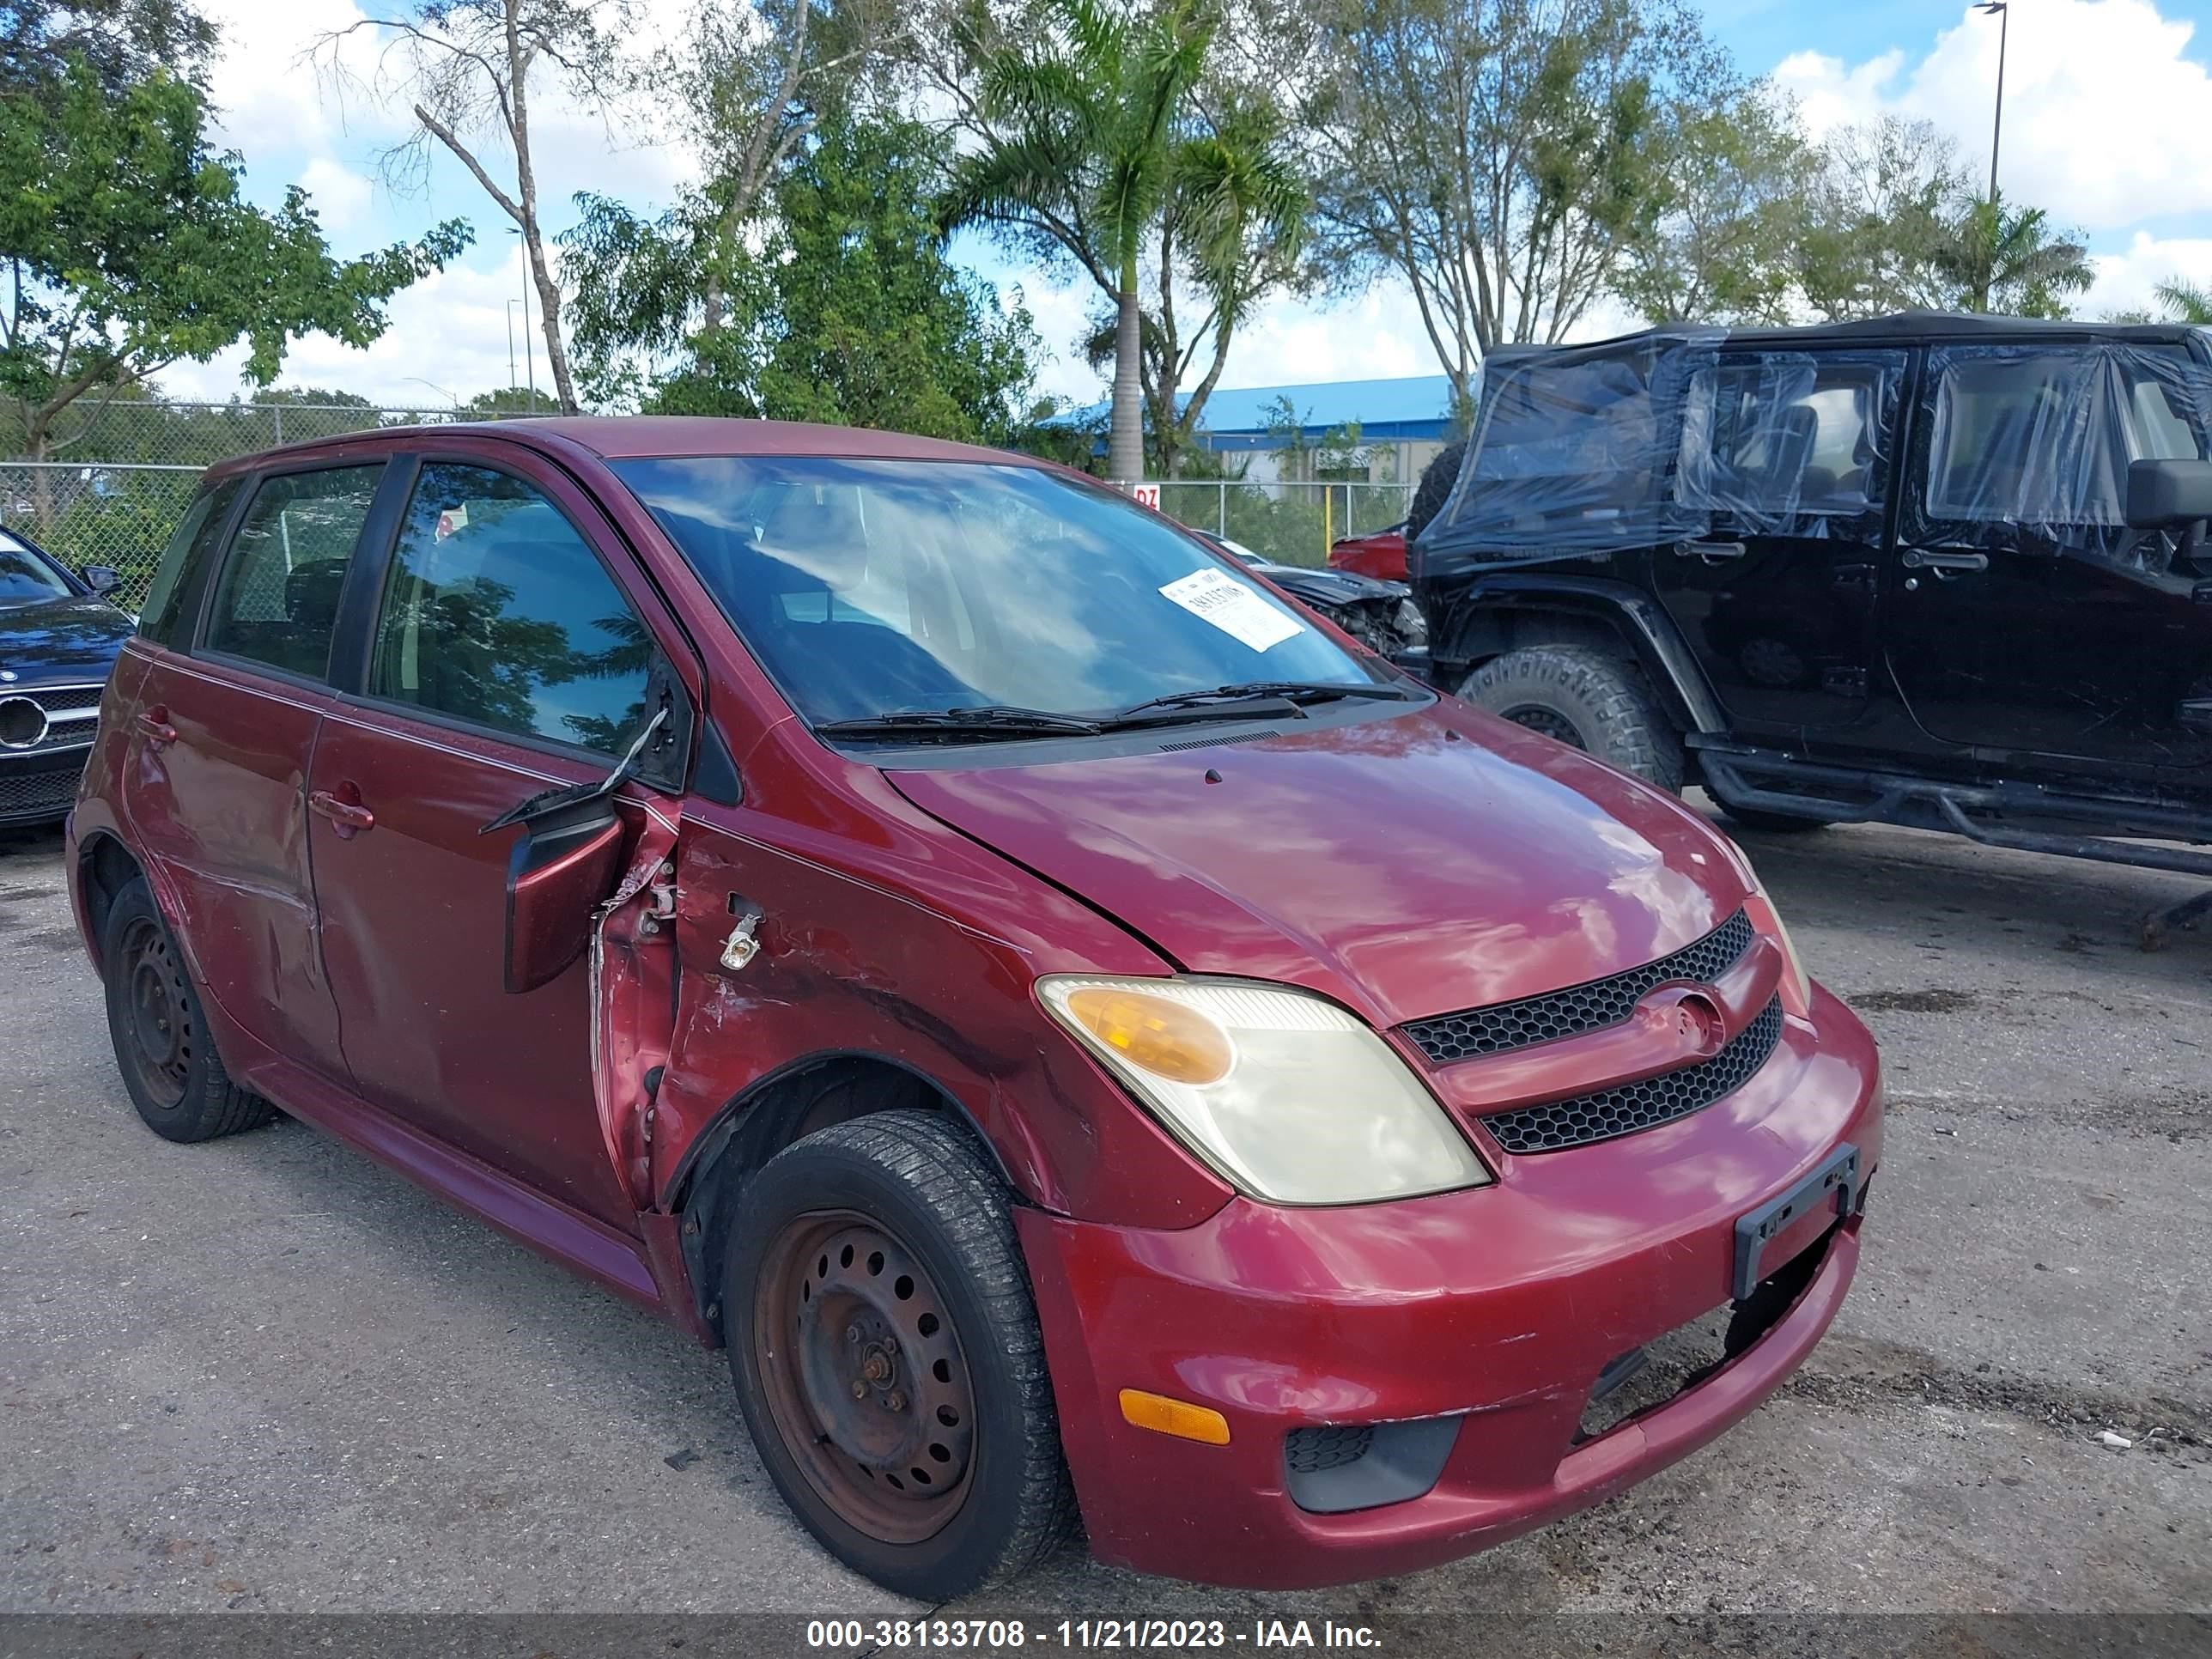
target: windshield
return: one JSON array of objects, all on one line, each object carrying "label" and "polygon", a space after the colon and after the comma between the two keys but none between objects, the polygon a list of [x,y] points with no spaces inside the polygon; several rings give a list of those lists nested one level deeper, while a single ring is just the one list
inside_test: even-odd
[{"label": "windshield", "polygon": [[13,537],[0,532],[0,609],[47,602],[58,598],[70,597],[74,591],[65,578],[46,559]]},{"label": "windshield", "polygon": [[815,725],[917,712],[1004,706],[1059,714],[1102,715],[1160,697],[1262,680],[1371,687],[1381,678],[1280,601],[1151,510],[1034,467],[1011,465],[759,457],[623,460],[613,468],[659,521],[795,708]]}]

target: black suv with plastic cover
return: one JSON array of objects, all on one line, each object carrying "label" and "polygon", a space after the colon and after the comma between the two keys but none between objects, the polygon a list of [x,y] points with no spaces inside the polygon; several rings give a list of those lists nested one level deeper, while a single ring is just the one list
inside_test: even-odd
[{"label": "black suv with plastic cover", "polygon": [[2212,855],[2142,846],[2139,837],[2212,842],[2212,336],[2185,326],[2054,324],[1909,313],[1852,325],[1790,330],[1661,329],[1585,347],[1495,352],[1486,365],[1474,433],[1449,492],[1424,483],[1434,516],[1414,526],[1411,571],[1429,627],[1439,685],[1672,788],[1700,782],[1737,819],[1777,829],[1873,818],[1962,833],[1987,842],[2212,874]]}]

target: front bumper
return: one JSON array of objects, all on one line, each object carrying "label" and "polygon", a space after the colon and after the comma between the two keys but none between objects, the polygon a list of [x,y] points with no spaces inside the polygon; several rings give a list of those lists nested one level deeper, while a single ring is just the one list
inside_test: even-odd
[{"label": "front bumper", "polygon": [[0,755],[0,826],[52,823],[65,817],[73,804],[91,749],[88,744],[78,744],[72,747],[16,755]]},{"label": "front bumper", "polygon": [[[1801,1182],[1843,1144],[1856,1146],[1863,1182],[1879,1159],[1882,1112],[1874,1045],[1857,1019],[1823,990],[1809,1022],[1791,1019],[1772,1060],[1745,1086],[1689,1118],[1608,1142],[1516,1158],[1485,1148],[1500,1173],[1494,1187],[1385,1205],[1297,1211],[1237,1200],[1200,1225],[1175,1232],[1115,1228],[1024,1210],[1018,1218],[1042,1321],[1066,1448],[1094,1552],[1110,1563],[1202,1582],[1259,1589],[1301,1589],[1398,1574],[1465,1555],[1601,1500],[1701,1446],[1744,1416],[1803,1361],[1841,1306],[1858,1257],[1860,1223],[1808,1218],[1764,1259],[1766,1273],[1799,1255],[1810,1279],[1757,1342],[1666,1402],[1593,1438],[1577,1439],[1593,1389],[1609,1363],[1729,1301],[1737,1218]],[[1346,1513],[1314,1513],[1292,1498],[1285,1442],[1297,1428],[1457,1418],[1439,1475],[1422,1495]],[[1228,1445],[1202,1445],[1131,1426],[1119,1411],[1121,1389],[1138,1389],[1214,1408],[1229,1420]]]}]

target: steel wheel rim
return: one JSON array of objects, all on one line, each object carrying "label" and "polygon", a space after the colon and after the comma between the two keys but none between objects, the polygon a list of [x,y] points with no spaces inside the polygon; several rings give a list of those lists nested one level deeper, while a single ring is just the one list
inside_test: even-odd
[{"label": "steel wheel rim", "polygon": [[787,1223],[768,1252],[755,1288],[754,1348],[764,1395],[780,1437],[808,1484],[840,1521],[879,1542],[909,1545],[931,1538],[951,1521],[968,1498],[975,1461],[975,1405],[968,1366],[944,1300],[914,1252],[882,1224],[852,1212],[809,1212]]},{"label": "steel wheel rim", "polygon": [[160,1109],[173,1109],[181,1104],[189,1084],[189,1069],[195,1036],[183,969],[163,930],[148,918],[132,921],[120,947],[124,994],[123,1020],[131,1065],[147,1097]]},{"label": "steel wheel rim", "polygon": [[1579,750],[1588,749],[1579,732],[1571,721],[1553,710],[1536,705],[1524,705],[1505,711],[1504,717],[1510,721]]}]

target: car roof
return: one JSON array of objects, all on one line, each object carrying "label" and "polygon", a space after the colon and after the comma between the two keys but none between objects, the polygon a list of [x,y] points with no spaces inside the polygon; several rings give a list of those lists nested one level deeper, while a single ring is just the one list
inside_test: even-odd
[{"label": "car roof", "polygon": [[2039,319],[1917,309],[1852,321],[1800,325],[1747,327],[1669,323],[1602,340],[1570,346],[1499,345],[1485,360],[1500,364],[1565,349],[1595,356],[1609,346],[1626,346],[1650,337],[1694,336],[1721,343],[1769,349],[1863,345],[1906,345],[1923,342],[1986,343],[2015,339],[2028,341],[2101,340],[2148,343],[2179,343],[2206,331],[2196,325],[2177,322],[2120,323]]},{"label": "car roof", "polygon": [[403,447],[410,441],[488,437],[553,453],[581,452],[605,460],[732,456],[763,456],[980,462],[1060,469],[1034,457],[947,441],[876,429],[808,423],[703,416],[584,416],[374,428],[322,437],[226,460],[210,471],[219,476],[267,465],[272,459],[289,459],[371,443],[383,448]]}]

